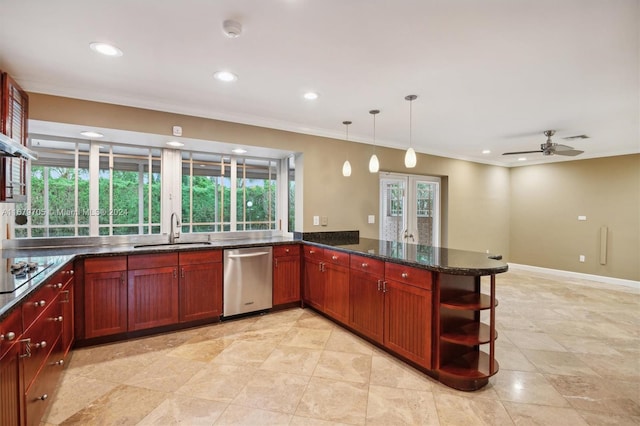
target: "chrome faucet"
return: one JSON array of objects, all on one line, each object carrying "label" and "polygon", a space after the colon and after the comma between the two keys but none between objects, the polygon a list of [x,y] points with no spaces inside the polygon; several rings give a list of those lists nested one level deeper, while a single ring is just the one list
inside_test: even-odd
[{"label": "chrome faucet", "polygon": [[[174,244],[176,241],[180,236],[180,221],[177,215],[174,211],[171,215],[170,220],[169,244]],[[175,224],[175,230],[174,227],[174,222]],[[174,220],[175,217],[175,222]]]}]

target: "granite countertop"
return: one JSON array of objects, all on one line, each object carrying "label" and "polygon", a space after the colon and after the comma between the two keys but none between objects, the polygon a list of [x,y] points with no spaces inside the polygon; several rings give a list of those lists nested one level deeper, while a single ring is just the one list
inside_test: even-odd
[{"label": "granite countertop", "polygon": [[[0,320],[47,279],[53,275],[70,261],[88,256],[110,256],[160,253],[178,250],[182,252],[212,249],[237,248],[270,245],[288,244],[294,242],[300,242],[338,250],[382,260],[454,275],[468,275],[475,276],[488,275],[506,272],[509,266],[490,254],[438,247],[362,238],[351,238],[347,241],[342,240],[315,242],[279,236],[277,237],[233,239],[206,242],[195,244],[143,244],[135,246],[131,244],[115,245],[52,247],[2,250],[2,257],[8,269],[12,261],[23,260],[50,265],[12,293],[0,294]],[[6,274],[0,274],[0,280],[12,279]]]},{"label": "granite countertop", "polygon": [[484,253],[423,245],[363,238],[359,238],[358,243],[346,243],[342,241],[335,242],[309,243],[360,255],[379,259],[454,275],[463,275],[480,276],[500,273],[508,271],[508,265],[500,260],[501,256]]}]

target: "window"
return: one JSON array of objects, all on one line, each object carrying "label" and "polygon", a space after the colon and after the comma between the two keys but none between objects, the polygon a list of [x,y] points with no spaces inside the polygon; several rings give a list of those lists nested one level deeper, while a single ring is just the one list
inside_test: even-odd
[{"label": "window", "polygon": [[[288,188],[290,198],[295,187],[287,173],[279,174],[286,164],[284,160],[257,158],[238,158],[216,153],[184,151],[36,135],[32,135],[32,148],[40,154],[38,160],[31,162],[28,173],[29,202],[16,205],[16,213],[23,213],[22,217],[15,221],[14,234],[16,238],[145,235],[167,233],[169,217],[161,206],[181,214],[182,233],[256,231],[279,231],[279,210],[286,212],[286,207],[278,205],[278,198],[285,200]],[[290,199],[290,216],[294,204]],[[289,222],[293,227],[293,215]]]}]

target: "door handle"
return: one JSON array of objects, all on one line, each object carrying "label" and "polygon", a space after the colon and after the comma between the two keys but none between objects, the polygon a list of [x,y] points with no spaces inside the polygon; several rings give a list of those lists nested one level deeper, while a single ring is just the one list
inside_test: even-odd
[{"label": "door handle", "polygon": [[227,257],[232,258],[240,258],[255,257],[260,256],[267,255],[270,253],[268,252],[259,252],[255,253],[241,254],[234,255],[230,255]]}]

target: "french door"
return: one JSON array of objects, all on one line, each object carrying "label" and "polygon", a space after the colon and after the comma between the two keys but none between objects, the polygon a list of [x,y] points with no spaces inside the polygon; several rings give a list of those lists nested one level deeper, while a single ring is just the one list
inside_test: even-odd
[{"label": "french door", "polygon": [[434,246],[439,246],[440,242],[440,178],[427,176],[407,175],[388,173],[380,173],[380,239],[384,240],[406,242]]}]

